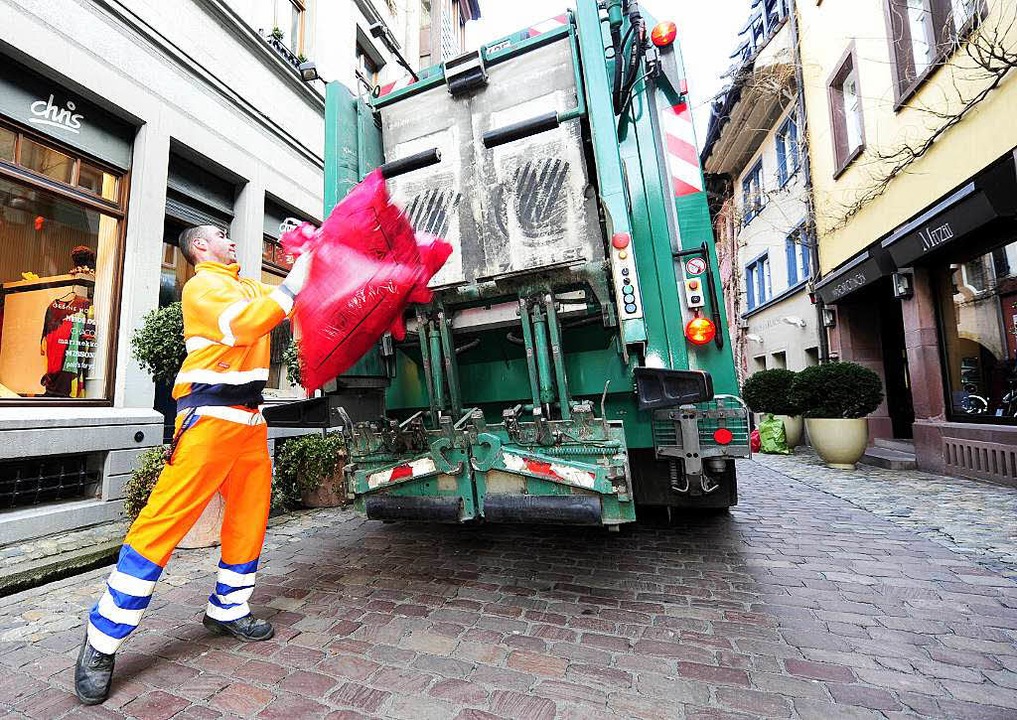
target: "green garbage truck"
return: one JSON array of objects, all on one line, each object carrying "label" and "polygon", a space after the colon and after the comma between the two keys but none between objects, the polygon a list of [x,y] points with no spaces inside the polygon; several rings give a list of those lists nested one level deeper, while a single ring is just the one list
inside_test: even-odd
[{"label": "green garbage truck", "polygon": [[748,412],[737,391],[709,215],[675,26],[649,18],[635,2],[578,0],[575,9],[416,74],[406,86],[359,94],[334,81],[326,90],[325,214],[370,171],[381,166],[392,194],[416,228],[446,238],[455,250],[433,281],[433,303],[411,307],[403,342],[387,336],[351,370],[327,386],[324,396],[267,411],[270,424],[331,427],[345,435],[347,491],[356,509],[373,519],[439,522],[520,522],[618,526],[651,508],[727,508],[737,503],[736,458],[749,456]]}]

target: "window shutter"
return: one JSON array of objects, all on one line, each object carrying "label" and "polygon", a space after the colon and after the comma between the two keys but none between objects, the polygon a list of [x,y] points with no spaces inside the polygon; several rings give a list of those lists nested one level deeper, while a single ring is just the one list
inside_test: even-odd
[{"label": "window shutter", "polygon": [[812,239],[810,234],[806,231],[805,227],[800,227],[797,233],[799,240],[800,250],[802,259],[803,279],[808,279],[811,275],[811,245]]},{"label": "window shutter", "polygon": [[792,234],[786,238],[786,244],[785,248],[786,252],[787,269],[788,283],[789,287],[797,284],[798,280],[798,266],[796,249],[795,244],[795,236]]},{"label": "window shutter", "polygon": [[952,14],[952,5],[951,0],[929,0],[936,43],[936,54],[937,58],[948,51],[952,45],[956,36]]},{"label": "window shutter", "polygon": [[787,158],[789,146],[789,126],[786,125],[779,133],[777,137],[777,149],[778,180],[781,187],[785,184],[788,178],[788,167]]},{"label": "window shutter", "polygon": [[848,153],[847,148],[846,120],[842,84],[842,80],[830,87],[828,92],[835,153],[835,164],[838,169],[844,164]]},{"label": "window shutter", "polygon": [[893,63],[897,97],[900,97],[916,78],[916,73],[912,47],[913,43],[908,18],[908,0],[887,0],[889,4],[890,36],[891,54]]}]

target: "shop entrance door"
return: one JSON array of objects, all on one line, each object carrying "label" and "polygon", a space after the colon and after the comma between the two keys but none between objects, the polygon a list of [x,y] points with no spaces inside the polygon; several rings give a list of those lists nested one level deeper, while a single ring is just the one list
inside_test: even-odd
[{"label": "shop entrance door", "polygon": [[884,368],[886,400],[891,421],[894,439],[913,439],[913,424],[915,419],[907,354],[904,338],[904,328],[903,315],[900,300],[894,299],[888,285],[884,295],[881,299],[880,330]]}]

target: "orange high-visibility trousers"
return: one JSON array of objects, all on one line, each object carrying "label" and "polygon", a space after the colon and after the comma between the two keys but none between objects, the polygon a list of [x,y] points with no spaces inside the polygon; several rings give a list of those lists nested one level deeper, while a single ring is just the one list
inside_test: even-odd
[{"label": "orange high-visibility trousers", "polygon": [[[165,466],[146,504],[128,532],[117,565],[108,582],[107,590],[90,614],[88,634],[91,645],[101,652],[113,653],[136,626],[149,603],[155,583],[179,542],[196,522],[216,491],[224,497],[224,516],[221,533],[221,558],[215,591],[210,595],[206,613],[224,622],[237,619],[251,613],[247,601],[252,594],[270,506],[271,464],[267,447],[267,427],[259,412],[233,407],[198,407],[180,436],[171,463]],[[187,413],[179,414],[175,425],[178,433]]]}]

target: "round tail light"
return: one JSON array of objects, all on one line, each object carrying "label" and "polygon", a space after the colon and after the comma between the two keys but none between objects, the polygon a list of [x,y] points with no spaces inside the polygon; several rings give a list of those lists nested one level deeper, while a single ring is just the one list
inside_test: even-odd
[{"label": "round tail light", "polygon": [[731,443],[733,439],[733,435],[731,431],[726,428],[718,428],[713,434],[714,441],[720,445],[727,445]]},{"label": "round tail light", "polygon": [[696,345],[705,345],[711,342],[716,336],[716,327],[712,321],[704,317],[698,317],[689,321],[685,327],[685,334],[687,339],[692,343]]},{"label": "round tail light", "polygon": [[676,24],[670,21],[663,21],[656,25],[651,32],[651,41],[658,47],[664,47],[668,46],[674,42],[677,33]]}]

